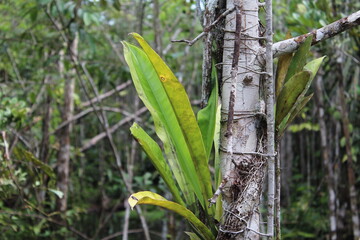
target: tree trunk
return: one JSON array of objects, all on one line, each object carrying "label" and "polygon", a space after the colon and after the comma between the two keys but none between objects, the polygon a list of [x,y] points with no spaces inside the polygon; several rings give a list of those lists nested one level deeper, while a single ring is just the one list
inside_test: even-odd
[{"label": "tree trunk", "polygon": [[[259,216],[258,209],[266,164],[263,152],[264,152],[262,140],[266,138],[265,133],[266,122],[263,118],[264,114],[264,104],[260,97],[260,79],[263,65],[260,61],[260,56],[263,51],[259,41],[258,1],[246,0],[228,0],[226,9],[237,8],[231,14],[227,15],[225,29],[223,52],[222,86],[221,91],[222,97],[221,140],[220,153],[222,176],[227,181],[223,193],[223,204],[224,214],[217,239],[258,239],[259,223]],[[238,37],[240,43],[239,52],[235,51]],[[238,62],[232,61],[238,56]]]},{"label": "tree trunk", "polygon": [[[67,209],[68,188],[69,178],[70,152],[70,136],[72,128],[72,123],[69,123],[60,130],[59,137],[59,142],[60,146],[57,158],[57,186],[59,190],[63,192],[63,197],[57,200],[57,210],[64,213]],[[73,100],[75,85],[75,68],[68,76],[64,76],[65,78],[64,95],[64,104],[61,112],[62,114],[62,122],[68,121],[73,118],[74,104],[74,98]],[[69,50],[73,56],[77,56],[78,52],[78,34],[76,34],[70,46]],[[62,64],[62,59],[60,59],[59,68],[60,75],[62,75],[64,71]]]},{"label": "tree trunk", "polygon": [[323,163],[324,163],[326,173],[327,187],[329,196],[328,203],[330,214],[329,218],[330,222],[330,240],[337,240],[337,230],[336,207],[336,203],[335,182],[334,184],[335,178],[333,169],[333,165],[330,158],[330,150],[328,144],[328,137],[327,128],[324,116],[325,112],[324,107],[323,91],[322,80],[322,75],[319,75],[315,81],[315,87],[316,97],[318,109],[318,119],[320,127],[321,146]]},{"label": "tree trunk", "polygon": [[356,180],[354,170],[353,158],[352,151],[352,146],[349,125],[348,113],[346,108],[345,91],[343,83],[344,80],[342,76],[339,80],[339,88],[340,102],[343,130],[345,136],[347,161],[346,160],[347,167],[348,183],[348,187],[350,200],[351,216],[352,224],[354,239],[356,240],[360,240],[360,227],[359,216],[357,195],[356,186],[355,187]]}]

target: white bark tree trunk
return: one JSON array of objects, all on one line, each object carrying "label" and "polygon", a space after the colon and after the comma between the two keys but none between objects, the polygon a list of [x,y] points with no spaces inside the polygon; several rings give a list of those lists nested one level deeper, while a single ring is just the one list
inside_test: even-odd
[{"label": "white bark tree trunk", "polygon": [[[222,176],[227,182],[223,190],[223,204],[224,214],[217,239],[258,239],[259,217],[258,210],[265,167],[266,167],[263,146],[262,140],[266,139],[265,133],[266,121],[263,121],[264,113],[264,105],[260,95],[260,81],[263,63],[261,63],[261,58],[264,51],[259,42],[258,1],[248,0],[228,0],[226,9],[238,8],[226,17],[223,52],[222,94],[221,141],[221,162]],[[235,69],[232,62],[237,53],[233,51],[236,44],[236,23],[240,24],[240,54]],[[237,10],[241,13],[237,22]]]}]

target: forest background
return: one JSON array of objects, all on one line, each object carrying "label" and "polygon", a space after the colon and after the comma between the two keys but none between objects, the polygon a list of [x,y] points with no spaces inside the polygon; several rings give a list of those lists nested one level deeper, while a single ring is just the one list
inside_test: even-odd
[{"label": "forest background", "polygon": [[[1,133],[0,152],[0,225],[1,239],[142,239],[147,231],[152,239],[184,239],[188,228],[182,219],[157,207],[143,206],[132,212],[126,200],[131,193],[146,189],[170,197],[162,179],[130,134],[129,128],[135,120],[154,136],[153,124],[149,114],[140,101],[131,82],[129,70],[123,56],[121,40],[130,40],[128,33],[136,32],[142,35],[164,59],[184,86],[196,112],[200,109],[202,56],[202,41],[192,46],[170,42],[177,39],[192,39],[202,31],[195,1],[125,0],[74,1],[52,0],[1,0],[0,5],[0,125]],[[360,185],[360,114],[360,31],[358,27],[312,47],[312,53],[315,57],[327,55],[310,91],[314,93],[314,97],[285,134],[281,143],[282,171],[282,239],[327,239],[330,235],[330,213],[326,169],[330,166],[333,172],[331,181],[335,191],[337,234],[343,239],[352,239],[348,159],[352,158],[356,190]],[[334,0],[302,1],[275,0],[273,4],[274,24],[274,42],[283,40],[288,30],[294,37],[312,31],[360,9],[360,2],[351,0],[341,1]],[[326,146],[321,139],[325,131]],[[321,108],[325,113],[319,115]]]}]

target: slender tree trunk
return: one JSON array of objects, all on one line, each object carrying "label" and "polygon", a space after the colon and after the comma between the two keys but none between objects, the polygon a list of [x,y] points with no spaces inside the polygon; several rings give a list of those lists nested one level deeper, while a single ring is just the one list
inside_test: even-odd
[{"label": "slender tree trunk", "polygon": [[161,57],[162,55],[162,51],[163,47],[162,46],[162,34],[160,20],[160,5],[158,0],[153,0],[153,24],[155,37],[154,41],[154,45],[156,52],[160,54]]},{"label": "slender tree trunk", "polygon": [[358,201],[357,193],[355,185],[356,180],[354,171],[353,158],[351,148],[352,148],[351,143],[351,139],[349,127],[349,122],[347,110],[346,108],[345,91],[343,84],[343,80],[342,76],[339,82],[339,90],[341,110],[343,130],[345,136],[346,144],[346,149],[347,159],[346,163],[347,165],[348,183],[348,187],[350,199],[351,217],[353,230],[354,240],[360,240],[360,224],[359,220]]},{"label": "slender tree trunk", "polygon": [[[70,148],[70,136],[72,129],[72,122],[64,127],[60,130],[59,139],[60,145],[57,160],[57,186],[59,190],[63,192],[63,197],[57,200],[57,210],[63,212],[67,210],[68,186],[69,182]],[[70,76],[65,76],[64,97],[64,104],[61,112],[62,114],[62,122],[69,121],[73,117],[74,103],[75,77],[75,69],[68,75]],[[77,56],[78,52],[78,34],[76,34],[70,45],[69,52],[70,50],[73,55]],[[61,75],[64,71],[62,64],[62,59],[60,59],[59,70]]]},{"label": "slender tree trunk", "polygon": [[[266,163],[262,140],[266,138],[265,133],[266,121],[263,121],[264,112],[264,104],[260,97],[260,79],[263,66],[260,62],[262,49],[259,42],[259,36],[258,1],[248,0],[228,0],[226,9],[237,9],[226,17],[223,53],[222,89],[221,146],[221,163],[222,175],[227,182],[223,192],[223,201],[224,215],[217,239],[258,239],[259,223],[258,205],[259,206],[262,185]],[[237,40],[240,44],[237,50]]]},{"label": "slender tree trunk", "polygon": [[333,169],[333,165],[331,160],[329,151],[330,151],[328,144],[328,137],[327,128],[324,115],[325,115],[324,105],[323,92],[322,79],[323,81],[322,75],[319,75],[315,81],[315,87],[316,97],[318,109],[318,119],[320,127],[321,146],[323,162],[325,167],[326,174],[327,186],[329,196],[328,203],[330,214],[329,218],[330,222],[330,232],[331,240],[337,240],[337,229],[336,208],[336,200],[335,183],[334,185],[335,178]]}]

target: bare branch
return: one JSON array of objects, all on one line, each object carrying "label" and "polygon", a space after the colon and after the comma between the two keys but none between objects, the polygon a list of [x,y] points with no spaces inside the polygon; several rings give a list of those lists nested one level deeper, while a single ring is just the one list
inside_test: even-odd
[{"label": "bare branch", "polygon": [[273,45],[272,49],[274,57],[278,57],[284,54],[293,52],[298,49],[301,43],[303,43],[307,37],[311,35],[313,36],[312,45],[314,45],[321,41],[325,40],[353,27],[360,25],[360,10],[350,15],[330,24],[324,27],[302,35],[297,37],[278,42]]},{"label": "bare branch", "polygon": [[119,85],[114,89],[100,95],[90,100],[83,103],[82,104],[83,107],[86,107],[91,105],[91,103],[95,103],[98,102],[99,99],[100,101],[111,96],[112,95],[123,90],[130,85],[131,85],[131,80],[129,80]]},{"label": "bare branch", "polygon": [[182,42],[186,43],[190,46],[191,46],[197,42],[200,39],[208,32],[224,17],[236,9],[234,8],[232,8],[227,10],[218,17],[215,21],[211,23],[208,27],[204,28],[204,31],[197,36],[197,37],[192,40],[184,40],[186,39],[180,40],[171,40],[171,42]]},{"label": "bare branch", "polygon": [[[132,116],[127,117],[123,119],[116,124],[109,128],[109,132],[112,133],[114,132],[120,127],[126,123],[130,121],[137,116],[141,115],[142,114],[147,111],[147,107],[143,107]],[[81,151],[84,151],[88,149],[94,145],[99,141],[107,136],[106,133],[107,132],[102,132],[88,141],[89,142],[85,143],[81,149]]]}]

